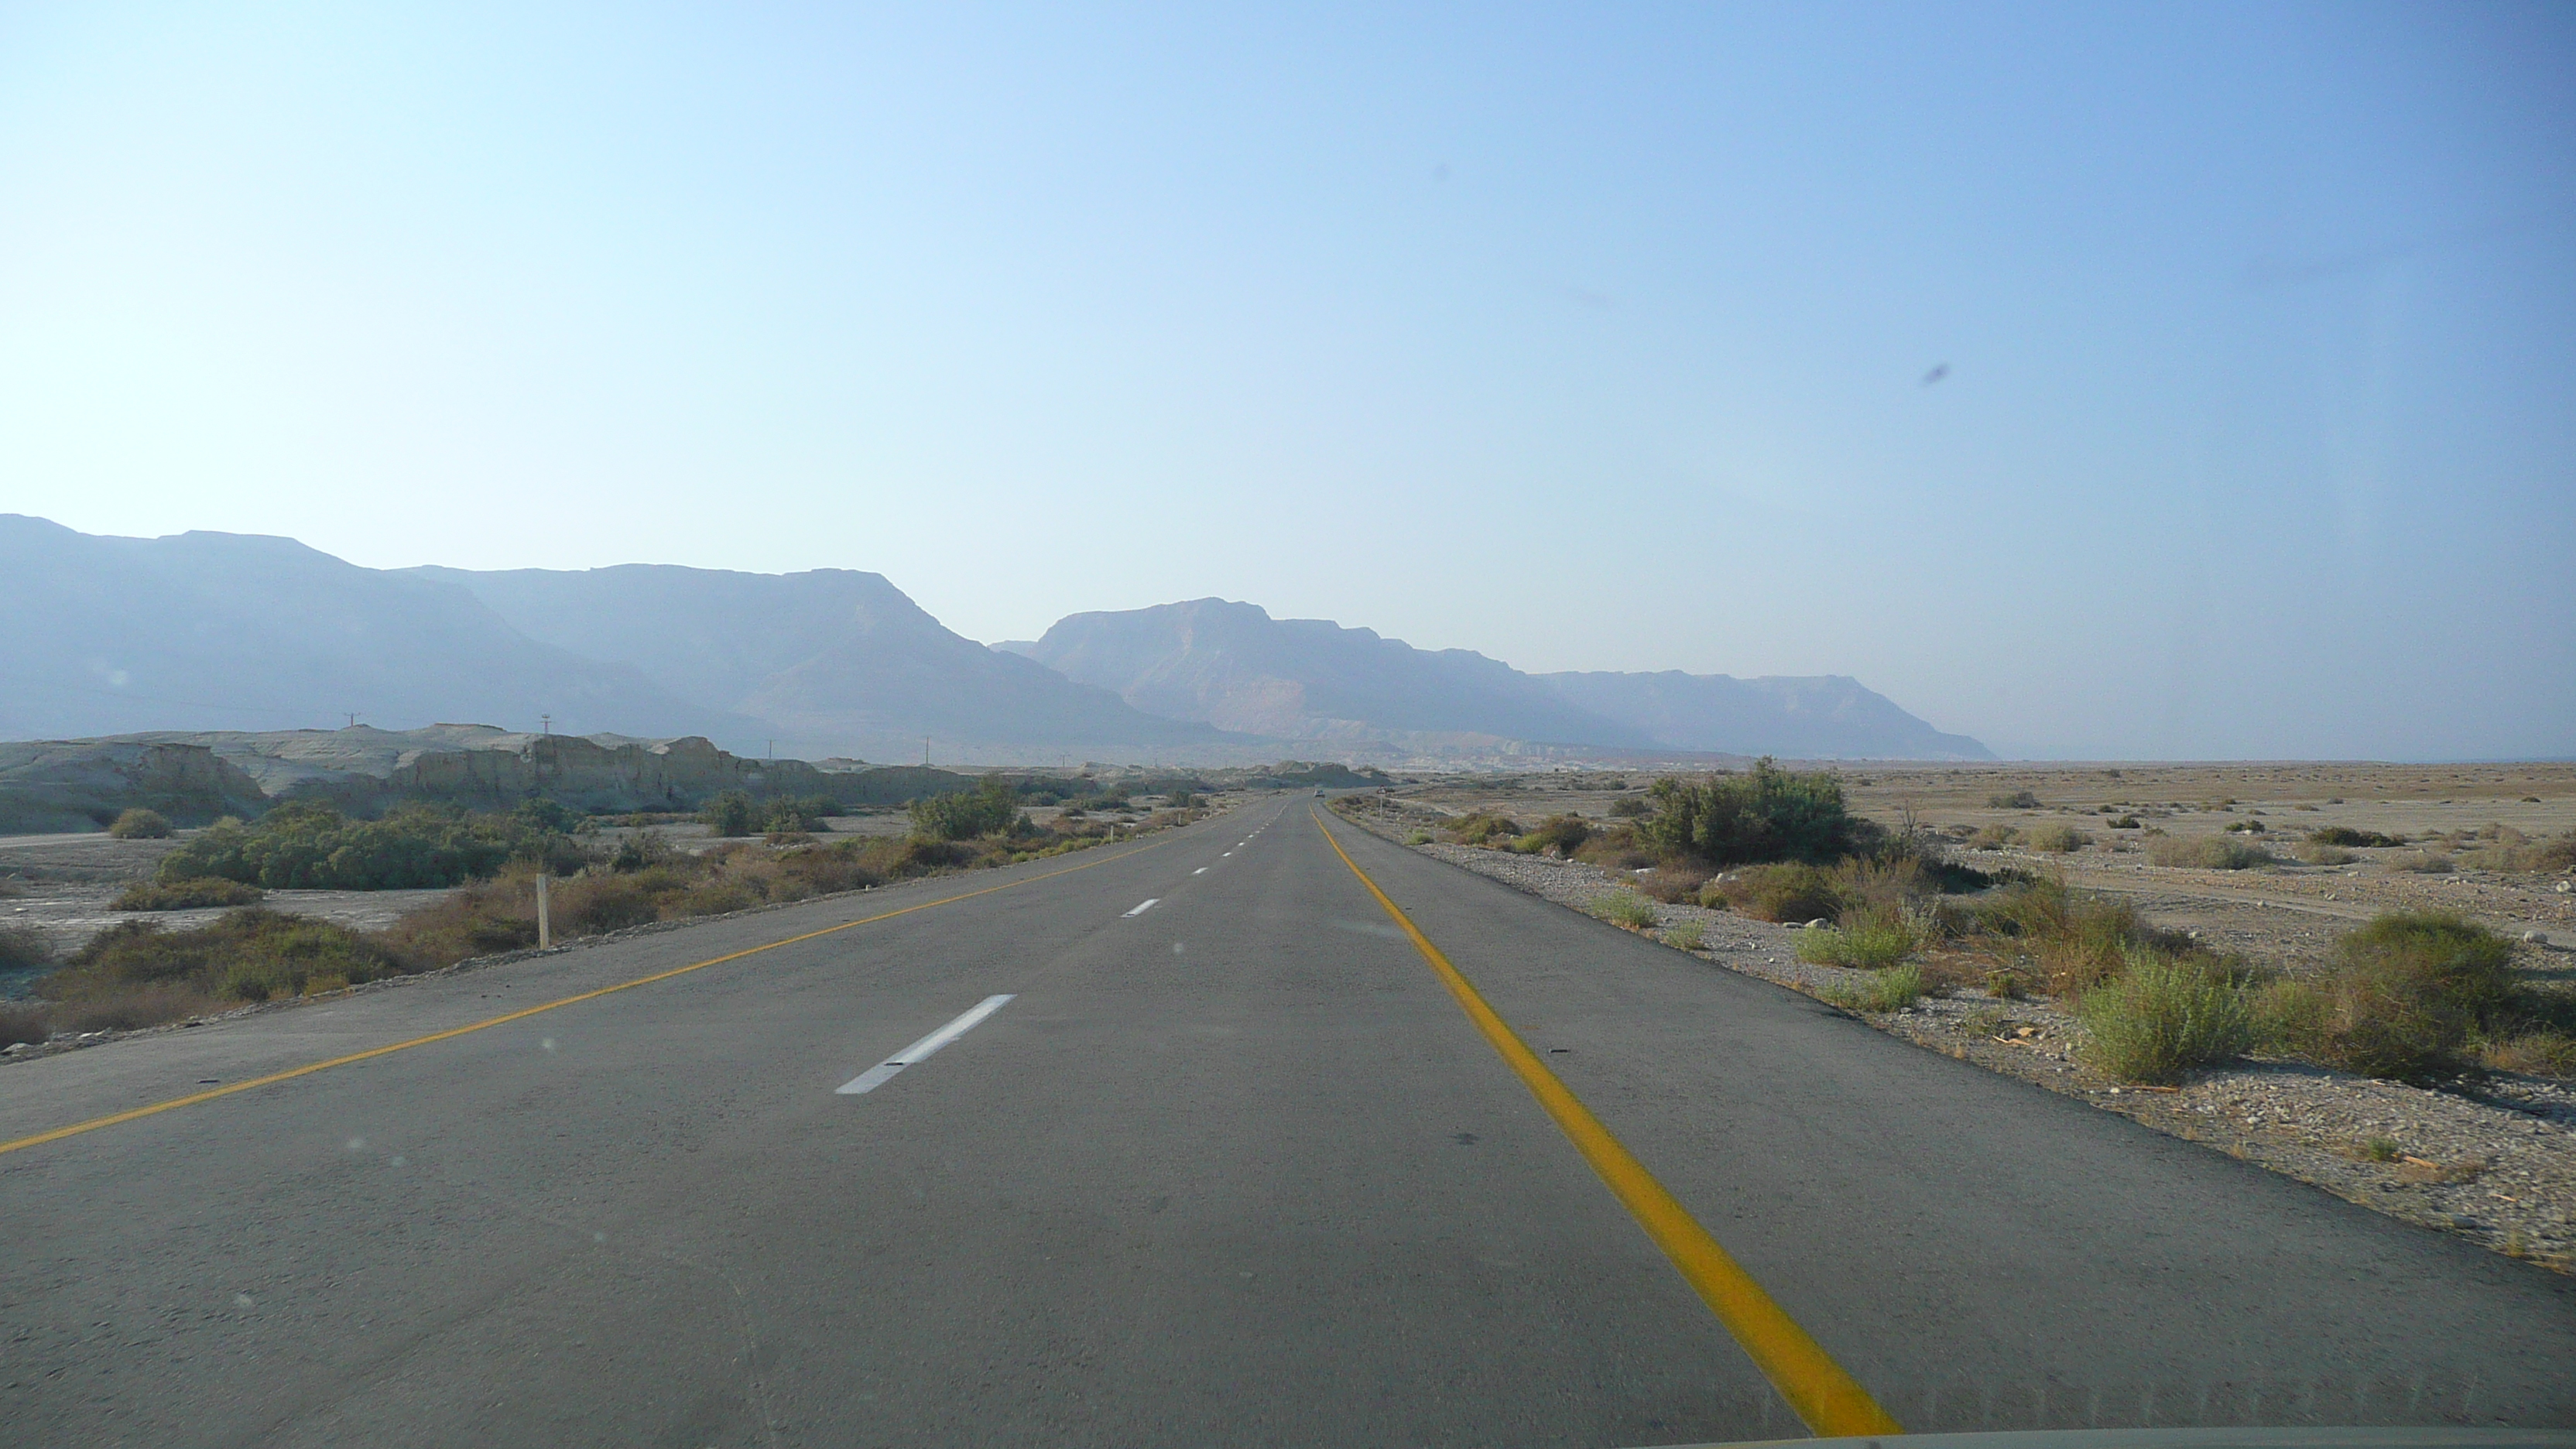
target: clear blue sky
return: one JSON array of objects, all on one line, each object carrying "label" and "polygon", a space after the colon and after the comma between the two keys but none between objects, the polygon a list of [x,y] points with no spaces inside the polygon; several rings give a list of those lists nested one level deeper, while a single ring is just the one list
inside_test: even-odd
[{"label": "clear blue sky", "polygon": [[881,572],[970,637],[1029,637],[1063,614],[1217,594],[1533,667],[1853,674],[1938,724],[2020,754],[2155,757],[2576,755],[2576,6],[1856,6],[852,9],[0,6],[0,506],[95,532],[154,535],[196,528],[289,534],[364,565],[847,567]]}]

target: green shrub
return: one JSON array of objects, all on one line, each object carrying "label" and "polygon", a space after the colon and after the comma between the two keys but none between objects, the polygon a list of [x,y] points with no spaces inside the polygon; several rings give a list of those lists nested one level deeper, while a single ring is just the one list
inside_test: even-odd
[{"label": "green shrub", "polygon": [[829,831],[828,817],[841,813],[839,802],[823,796],[782,797],[769,800],[763,810],[762,829],[765,833],[808,833]]},{"label": "green shrub", "polygon": [[1647,796],[1638,795],[1623,797],[1611,803],[1607,812],[1611,817],[1634,820],[1654,814],[1654,802]]},{"label": "green shrub", "polygon": [[1795,954],[1805,962],[1866,969],[1880,969],[1895,965],[1923,945],[1924,934],[1900,912],[1877,907],[1845,913],[1844,923],[1834,927],[1808,929],[1798,934]]},{"label": "green shrub", "polygon": [[333,923],[252,907],[236,910],[192,930],[169,931],[156,921],[125,921],[110,927],[73,954],[62,968],[38,982],[38,991],[49,999],[72,1001],[115,994],[122,988],[156,986],[181,987],[225,999],[255,1001],[344,986],[406,971],[409,964],[379,940]]},{"label": "green shrub", "polygon": [[1519,853],[1537,854],[1552,846],[1568,859],[1592,835],[1592,827],[1577,815],[1561,814],[1549,818],[1514,842],[1512,848]]},{"label": "green shrub", "polygon": [[266,894],[258,887],[218,877],[201,877],[187,880],[139,882],[129,886],[110,902],[111,911],[162,911],[212,907],[231,907],[257,904]]},{"label": "green shrub", "polygon": [[1433,838],[1429,831],[1417,829],[1407,835],[1404,843],[1410,846],[1419,846],[1432,843]]},{"label": "green shrub", "polygon": [[1667,944],[1685,951],[1696,952],[1704,947],[1704,927],[1699,921],[1686,921],[1667,928],[1663,932],[1663,938]]},{"label": "green shrub", "polygon": [[2224,829],[2228,833],[2245,833],[2258,834],[2267,833],[2267,828],[2261,820],[2244,820],[2229,823]]},{"label": "green shrub", "polygon": [[2107,821],[2107,828],[2117,830],[2133,830],[2142,828],[2142,822],[2133,814],[2125,814]]},{"label": "green shrub", "polygon": [[2256,1011],[2267,1039],[2281,1048],[2362,1075],[2421,1082],[2452,1075],[2468,1067],[2465,1051],[2480,1032],[2509,1031],[2554,1006],[2518,984],[2511,970],[2512,943],[2456,915],[2438,912],[2396,912],[2378,918],[2337,942],[2327,977],[2276,985],[2261,998]]},{"label": "green shrub", "polygon": [[754,803],[748,794],[739,790],[728,790],[720,793],[708,801],[699,814],[699,820],[716,836],[729,838],[747,836],[753,832],[759,817]]},{"label": "green shrub", "polygon": [[1715,878],[1702,889],[1702,904],[1722,904],[1757,920],[1801,922],[1834,917],[1847,903],[1833,873],[1811,864],[1793,863],[1752,867]]},{"label": "green shrub", "polygon": [[1988,808],[1999,809],[2038,809],[2042,804],[2031,790],[2022,789],[2017,791],[1992,795],[1987,802]]},{"label": "green shrub", "polygon": [[1694,783],[1670,777],[1658,780],[1651,789],[1657,812],[1637,825],[1638,840],[1650,852],[1662,859],[1686,857],[1721,866],[1770,861],[1830,862],[1875,842],[1878,827],[1848,813],[1840,779],[1832,774],[1785,771],[1765,757],[1744,774]]},{"label": "green shrub", "polygon": [[2241,870],[2273,863],[2275,858],[2261,846],[2219,836],[2159,839],[2149,845],[2149,860],[2157,866],[2230,870]]},{"label": "green shrub", "polygon": [[1017,793],[1010,783],[998,776],[988,776],[972,790],[926,797],[909,806],[913,830],[916,835],[932,841],[959,841],[1006,834],[1023,834],[1031,830],[1027,816],[1020,811]]},{"label": "green shrub", "polygon": [[1822,999],[1846,1010],[1886,1013],[1900,1010],[1913,1004],[1925,994],[1926,984],[1921,970],[1913,965],[1900,965],[1878,972],[1862,982],[1832,986],[1820,993]]},{"label": "green shrub", "polygon": [[2027,842],[2030,849],[2050,853],[2070,853],[2092,843],[2092,838],[2085,832],[2063,823],[2053,822],[2035,827],[2028,833]]},{"label": "green shrub", "polygon": [[2389,847],[2406,844],[2404,836],[2393,836],[2371,831],[2364,831],[2338,826],[2328,826],[2309,831],[2306,836],[2307,841],[2317,845],[2366,848]]},{"label": "green shrub", "polygon": [[1598,918],[1629,929],[1642,930],[1652,928],[1659,918],[1654,905],[1631,891],[1614,891],[1594,897],[1590,904],[1590,912]]},{"label": "green shrub", "polygon": [[1990,824],[1980,828],[1968,837],[1967,843],[1971,848],[1992,850],[2005,848],[2017,842],[2021,837],[2020,831],[2013,827],[2001,824]]},{"label": "green shrub", "polygon": [[1516,838],[1526,833],[1517,822],[1496,812],[1478,811],[1461,818],[1450,829],[1460,843],[1477,846],[1485,845],[1496,836]]},{"label": "green shrub", "polygon": [[2079,1012],[2091,1036],[2083,1054],[2088,1063],[2116,1079],[2132,1083],[2171,1084],[2193,1069],[2241,1054],[2256,1040],[2253,1024],[2239,990],[2193,967],[2143,953],[2135,953],[2126,970],[2084,993]]},{"label": "green shrub", "polygon": [[171,837],[173,831],[170,822],[158,812],[145,808],[137,807],[124,810],[108,828],[108,833],[116,839],[163,839]]},{"label": "green shrub", "polygon": [[329,805],[296,801],[272,810],[254,825],[223,820],[167,855],[156,868],[155,879],[166,884],[212,876],[271,889],[397,889],[445,887],[491,875],[512,858],[543,859],[560,872],[579,868],[582,851],[564,834],[531,827],[519,816],[474,814],[432,805],[405,805],[374,821],[350,821]]}]

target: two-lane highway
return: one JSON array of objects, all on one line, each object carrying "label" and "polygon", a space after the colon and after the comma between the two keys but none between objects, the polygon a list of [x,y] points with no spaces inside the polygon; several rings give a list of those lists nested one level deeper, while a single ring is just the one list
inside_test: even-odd
[{"label": "two-lane highway", "polygon": [[[1908,1429],[2269,1422],[2576,1422],[2576,1299],[2564,1280],[2395,1223],[2119,1119],[1912,1048],[1820,1007],[1400,850],[1289,798],[1111,851],[758,914],[0,1069],[0,1155],[0,1430],[12,1443],[1667,1443],[1798,1435],[1800,1419],[1719,1318],[1361,878],[1372,878],[1580,1106],[1837,1366]],[[31,1137],[390,1046],[400,1049],[48,1141]]]}]

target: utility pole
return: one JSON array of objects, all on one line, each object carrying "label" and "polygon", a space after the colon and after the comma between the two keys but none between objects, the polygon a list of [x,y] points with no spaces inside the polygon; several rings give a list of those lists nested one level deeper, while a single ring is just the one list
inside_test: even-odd
[{"label": "utility pole", "polygon": [[343,711],[346,716],[349,728],[353,728],[356,726],[358,717],[356,712],[351,712]]},{"label": "utility pole", "polygon": [[930,749],[931,741],[929,737],[925,737],[924,742],[923,765],[926,769],[930,764]]},{"label": "utility pole", "polygon": [[541,714],[541,728],[543,733],[551,735],[551,714]]}]

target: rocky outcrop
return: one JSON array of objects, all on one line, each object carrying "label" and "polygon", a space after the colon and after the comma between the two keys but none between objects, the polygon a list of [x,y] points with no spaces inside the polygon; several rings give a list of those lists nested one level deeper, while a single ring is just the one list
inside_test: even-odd
[{"label": "rocky outcrop", "polygon": [[696,735],[662,740],[533,734],[470,724],[446,724],[415,731],[383,731],[364,726],[335,731],[167,733],[83,741],[0,744],[0,833],[93,830],[130,805],[149,805],[183,825],[202,824],[226,814],[252,816],[281,800],[322,800],[354,815],[372,816],[399,802],[424,801],[492,811],[543,797],[586,812],[690,811],[726,790],[760,796],[826,796],[847,804],[892,804],[973,786],[975,777],[914,766],[821,769],[802,760],[764,760],[735,755]]},{"label": "rocky outcrop", "polygon": [[257,781],[203,744],[105,740],[0,743],[0,833],[15,834],[84,831],[104,827],[126,808],[152,808],[179,825],[203,825],[225,815],[254,815],[267,803]]}]

